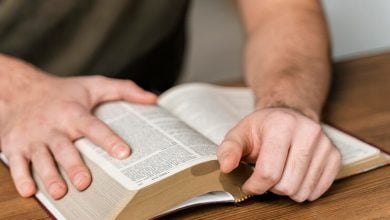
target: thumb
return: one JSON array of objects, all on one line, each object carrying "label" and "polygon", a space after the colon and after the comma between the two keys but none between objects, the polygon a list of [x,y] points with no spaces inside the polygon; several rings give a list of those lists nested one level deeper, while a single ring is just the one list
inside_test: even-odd
[{"label": "thumb", "polygon": [[103,102],[119,100],[124,100],[130,102],[142,104],[152,104],[156,103],[157,97],[156,95],[150,92],[146,91],[137,85],[133,81],[127,80],[123,80],[107,78],[102,76],[95,76],[91,77],[85,77],[85,84],[89,90],[92,99],[93,105]]}]

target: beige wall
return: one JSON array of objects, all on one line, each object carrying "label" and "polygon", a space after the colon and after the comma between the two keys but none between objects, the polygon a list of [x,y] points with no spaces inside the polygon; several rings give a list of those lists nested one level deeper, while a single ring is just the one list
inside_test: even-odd
[{"label": "beige wall", "polygon": [[[183,76],[181,82],[197,81],[216,82],[236,78],[241,76],[241,50],[243,38],[238,14],[233,0],[216,0],[212,1],[202,0],[193,0],[190,15],[190,39],[189,50]],[[333,58],[336,60],[343,60],[383,51],[384,50],[390,51],[390,0],[323,0],[328,20],[330,24],[333,44]]]}]

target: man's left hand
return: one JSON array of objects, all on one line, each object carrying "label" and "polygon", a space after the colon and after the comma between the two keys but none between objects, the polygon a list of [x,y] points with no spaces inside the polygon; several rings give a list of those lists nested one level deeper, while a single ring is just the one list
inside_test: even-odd
[{"label": "man's left hand", "polygon": [[255,163],[254,171],[250,178],[246,181],[242,188],[243,191],[248,194],[262,194],[268,191],[281,195],[285,195],[298,202],[302,202],[306,200],[312,201],[318,198],[330,187],[336,176],[341,166],[341,155],[339,152],[322,130],[320,124],[313,120],[294,110],[287,108],[265,108],[252,113],[243,119],[232,129],[228,133],[218,149],[218,159],[220,163],[222,172],[228,173],[237,167],[241,159],[250,163]]}]

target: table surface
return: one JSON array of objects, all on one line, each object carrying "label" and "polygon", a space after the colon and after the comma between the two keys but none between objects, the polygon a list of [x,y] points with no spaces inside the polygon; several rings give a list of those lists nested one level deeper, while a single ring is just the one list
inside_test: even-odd
[{"label": "table surface", "polygon": [[[166,217],[172,219],[268,219],[272,218],[281,219],[375,219],[390,219],[390,165],[372,171],[335,182],[329,191],[317,201],[298,204],[287,198],[270,194],[252,198],[239,205],[225,204],[211,205],[187,209]],[[351,61],[334,64],[334,81],[323,116],[324,121],[384,150],[390,153],[390,52],[380,55],[368,57]],[[0,163],[0,219],[50,219],[48,214],[35,198],[23,198],[19,197],[14,187],[8,169]]]}]

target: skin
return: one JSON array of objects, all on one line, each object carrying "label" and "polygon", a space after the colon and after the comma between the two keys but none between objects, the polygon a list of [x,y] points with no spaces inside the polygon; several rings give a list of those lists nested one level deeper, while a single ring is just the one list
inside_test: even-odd
[{"label": "skin", "polygon": [[[261,194],[268,191],[287,196],[298,202],[317,199],[330,187],[340,167],[340,154],[322,131],[319,122],[321,109],[328,89],[330,73],[328,48],[329,44],[320,6],[318,1],[310,0],[293,0],[289,1],[273,0],[252,1],[244,0],[239,2],[247,37],[244,60],[245,76],[256,97],[256,110],[242,120],[228,133],[217,150],[222,172],[228,173],[238,166],[240,159],[256,164],[254,172],[243,186],[243,191],[249,194]],[[18,59],[0,55],[0,148],[8,159],[13,180],[17,189],[21,196],[28,197],[36,193],[36,187],[30,173],[31,165],[42,179],[47,190],[55,200],[65,196],[68,187],[58,172],[55,163],[62,165],[76,189],[85,190],[91,182],[91,175],[73,144],[74,140],[86,136],[115,157],[122,160],[130,155],[130,148],[125,142],[91,114],[92,109],[103,102],[114,100],[124,100],[137,103],[152,104],[156,103],[156,96],[141,89],[131,81],[110,79],[99,76],[62,78],[54,77]]]},{"label": "skin", "polygon": [[274,0],[251,1],[241,0],[239,4],[247,37],[244,62],[245,74],[248,85],[253,89],[256,99],[256,110],[245,118],[226,135],[218,150],[218,157],[222,171],[228,173],[237,167],[241,158],[250,163],[255,164],[254,172],[242,187],[243,191],[249,194],[262,194],[268,191],[281,195],[285,195],[298,202],[312,201],[320,197],[331,185],[340,169],[341,155],[329,139],[323,132],[319,123],[321,111],[328,90],[330,78],[329,42],[320,2],[312,0],[294,0],[290,1]]},{"label": "skin", "polygon": [[83,190],[87,188],[91,182],[90,172],[81,159],[79,153],[73,144],[74,140],[83,137],[87,137],[100,146],[117,159],[127,158],[130,154],[130,147],[117,135],[102,122],[91,114],[92,109],[102,102],[114,100],[124,100],[135,103],[154,104],[157,96],[143,90],[131,81],[111,79],[99,76],[62,78],[50,76],[28,64],[14,58],[0,55],[0,87],[2,91],[0,95],[0,130],[1,150],[8,159],[12,178],[20,195],[24,197],[32,196],[36,191],[36,186],[30,174],[30,163],[42,179],[46,189],[55,200],[64,196],[67,191],[67,186],[57,170],[56,163],[62,166],[76,189]]}]

